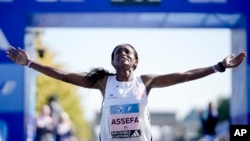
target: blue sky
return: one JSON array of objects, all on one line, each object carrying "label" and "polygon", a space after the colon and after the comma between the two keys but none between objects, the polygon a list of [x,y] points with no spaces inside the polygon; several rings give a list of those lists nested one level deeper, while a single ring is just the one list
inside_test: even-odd
[{"label": "blue sky", "polygon": [[[230,29],[215,29],[211,28],[207,29],[201,28],[197,29],[187,28],[45,28],[42,39],[44,44],[49,47],[50,51],[56,54],[56,63],[64,64],[65,70],[73,72],[80,72],[87,71],[93,67],[103,67],[113,72],[114,70],[111,65],[110,58],[112,50],[117,44],[124,43],[130,43],[136,48],[139,54],[139,64],[135,73],[139,75],[147,73],[157,73],[161,74],[186,71],[190,69],[215,65],[218,62],[231,53],[231,34]],[[229,97],[231,94],[231,70],[228,70],[224,73],[217,73],[202,79],[197,80],[164,88],[154,89],[150,92],[149,101],[149,107],[152,112],[176,112],[177,119],[181,119],[193,108],[201,109],[206,107],[208,102],[216,99],[220,97]],[[100,111],[102,97],[99,91],[81,88],[79,88],[79,92],[82,96],[84,112],[87,119],[91,120],[96,112]]]}]

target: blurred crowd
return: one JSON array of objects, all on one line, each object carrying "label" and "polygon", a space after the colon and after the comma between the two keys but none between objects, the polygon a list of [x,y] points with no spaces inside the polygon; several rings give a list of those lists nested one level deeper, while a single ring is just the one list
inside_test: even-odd
[{"label": "blurred crowd", "polygon": [[56,96],[52,95],[49,99],[47,104],[44,104],[41,109],[40,113],[35,117],[35,134],[34,141],[77,141],[77,139],[73,134],[73,129],[71,120],[67,112],[65,112],[58,102]]}]

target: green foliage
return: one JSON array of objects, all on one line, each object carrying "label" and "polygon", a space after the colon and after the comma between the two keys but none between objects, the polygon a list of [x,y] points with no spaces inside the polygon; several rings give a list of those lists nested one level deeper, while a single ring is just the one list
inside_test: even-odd
[{"label": "green foliage", "polygon": [[230,116],[230,103],[229,98],[222,98],[218,99],[218,109],[219,115],[218,119],[219,117],[219,122],[222,121],[229,120]]},{"label": "green foliage", "polygon": [[[55,94],[57,95],[59,104],[63,107],[64,111],[68,113],[73,123],[74,127],[74,132],[76,136],[82,140],[86,139],[90,140],[92,136],[92,132],[91,132],[89,123],[85,120],[83,115],[84,115],[83,109],[81,105],[81,98],[79,94],[78,95],[76,86],[60,81],[57,80],[38,73],[36,85],[36,111],[40,112],[41,106],[48,103],[48,99],[51,95]],[[64,68],[60,65],[53,62],[54,54],[49,51],[49,49],[42,44],[40,34],[37,34],[37,36],[35,40],[36,49],[44,49],[45,53],[43,57],[41,59],[41,56],[37,55],[36,57],[36,61],[46,65],[62,69]]]}]

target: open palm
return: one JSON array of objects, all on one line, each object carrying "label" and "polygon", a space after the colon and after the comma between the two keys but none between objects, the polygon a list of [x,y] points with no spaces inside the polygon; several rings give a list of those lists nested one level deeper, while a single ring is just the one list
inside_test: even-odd
[{"label": "open palm", "polygon": [[225,68],[232,68],[236,67],[241,64],[242,60],[243,61],[246,56],[246,52],[240,52],[242,53],[238,54],[235,58],[234,55],[230,55],[226,57],[223,61],[223,66],[224,64]]},{"label": "open palm", "polygon": [[29,57],[28,55],[23,49],[19,48],[17,49],[13,47],[8,47],[10,48],[6,49],[6,54],[9,59],[18,64],[23,65],[27,65],[28,61],[29,61]]}]

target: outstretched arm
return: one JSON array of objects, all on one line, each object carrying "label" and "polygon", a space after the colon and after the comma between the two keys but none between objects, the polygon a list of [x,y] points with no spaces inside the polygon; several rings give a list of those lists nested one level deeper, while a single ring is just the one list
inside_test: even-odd
[{"label": "outstretched arm", "polygon": [[235,57],[234,55],[230,55],[224,58],[223,61],[213,66],[206,67],[202,68],[194,69],[181,73],[176,73],[161,75],[149,74],[151,75],[143,75],[142,78],[145,84],[148,91],[150,91],[151,88],[157,88],[164,87],[177,84],[180,83],[194,80],[199,79],[214,73],[218,71],[220,72],[224,72],[226,69],[230,68],[234,68],[238,66],[239,66],[246,56],[246,52],[241,52]]},{"label": "outstretched arm", "polygon": [[47,66],[31,60],[27,52],[20,48],[10,47],[7,49],[6,50],[6,56],[11,60],[17,64],[24,65],[22,66],[27,66],[48,76],[62,81],[70,83],[76,85],[85,87],[89,87],[85,80],[85,74],[77,73],[68,73],[59,69]]}]

